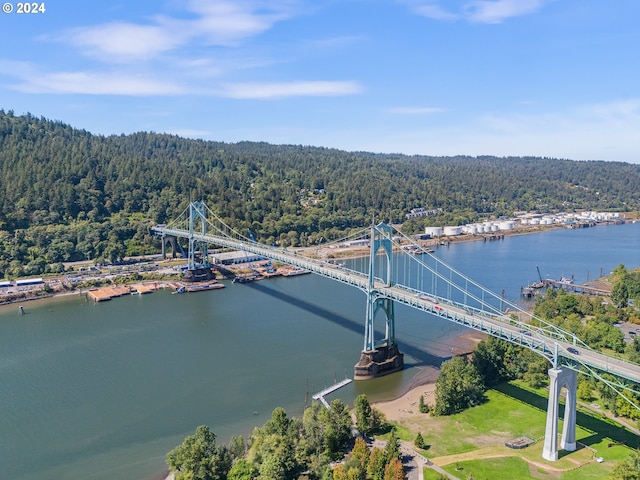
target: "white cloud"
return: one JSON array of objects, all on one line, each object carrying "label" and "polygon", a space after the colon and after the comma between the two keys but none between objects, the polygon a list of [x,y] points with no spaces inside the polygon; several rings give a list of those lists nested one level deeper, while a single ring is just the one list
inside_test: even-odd
[{"label": "white cloud", "polygon": [[148,19],[145,23],[115,22],[78,28],[68,31],[58,39],[67,42],[80,49],[86,54],[105,62],[128,63],[152,59],[163,53],[177,50],[195,40],[203,40],[210,45],[223,46],[234,46],[244,39],[261,34],[273,27],[276,22],[289,18],[296,13],[291,2],[286,0],[267,2],[254,1],[202,0],[191,0],[185,8],[188,18],[181,18],[157,15]]},{"label": "white cloud", "polygon": [[76,29],[70,32],[69,39],[73,45],[82,49],[88,54],[96,57],[103,61],[109,61],[126,62],[151,58],[159,54],[173,49],[185,42],[187,37],[184,33],[174,32],[156,25],[144,25],[116,22],[93,27],[85,27]]},{"label": "white cloud", "polygon": [[388,112],[395,114],[406,115],[424,115],[436,113],[440,113],[446,111],[445,109],[437,107],[394,107],[388,109]]},{"label": "white cloud", "polygon": [[192,0],[189,4],[188,9],[199,16],[197,20],[189,21],[188,27],[193,29],[194,34],[204,36],[214,45],[234,45],[240,40],[263,33],[273,27],[276,22],[284,20],[293,15],[293,9],[290,2],[252,2],[217,0],[219,1],[203,0]]},{"label": "white cloud", "polygon": [[460,15],[446,10],[432,1],[428,1],[428,2],[415,5],[413,8],[416,14],[437,20],[447,20],[447,21],[460,19]]},{"label": "white cloud", "polygon": [[362,92],[363,88],[358,82],[348,81],[300,81],[298,82],[254,83],[239,83],[226,85],[222,94],[223,96],[241,99],[267,99],[300,96],[333,96],[357,94]]},{"label": "white cloud", "polygon": [[14,85],[13,89],[27,93],[87,94],[92,95],[154,96],[165,95],[177,95],[187,93],[183,87],[168,81],[160,81],[139,75],[87,72],[83,71],[69,72],[55,72],[43,74],[32,71],[21,76],[22,82]]},{"label": "white cloud", "polygon": [[509,18],[530,14],[537,11],[552,0],[466,0],[452,6],[450,1],[446,3],[446,8],[442,5],[445,0],[402,0],[415,14],[436,20],[452,21],[462,19],[477,23],[500,23]]},{"label": "white cloud", "polygon": [[495,0],[491,1],[487,0],[478,0],[470,2],[465,5],[465,15],[471,22],[486,23],[500,23],[506,19],[533,13],[543,7],[549,0]]}]

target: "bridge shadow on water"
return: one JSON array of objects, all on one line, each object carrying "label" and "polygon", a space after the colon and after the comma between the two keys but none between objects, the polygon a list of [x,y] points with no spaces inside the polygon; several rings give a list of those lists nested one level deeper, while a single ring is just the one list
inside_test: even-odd
[{"label": "bridge shadow on water", "polygon": [[[622,444],[635,449],[640,448],[640,437],[622,426],[614,423],[602,413],[592,412],[579,405],[576,418],[577,426],[588,433],[586,437],[577,432],[577,442],[589,446],[596,445],[606,439],[610,439],[609,446]],[[548,398],[539,394],[510,383],[504,383],[493,387],[493,389],[515,400],[540,410],[546,414]],[[564,413],[564,403],[561,401],[559,419],[562,420]],[[569,453],[560,450],[559,454],[561,457]],[[559,434],[561,431],[561,426],[559,426]]]},{"label": "bridge shadow on water", "polygon": [[[341,327],[364,336],[364,321],[359,323],[319,305],[277,290],[266,285],[267,282],[250,282],[242,286],[254,289],[264,294],[294,306],[310,313],[316,315]],[[429,352],[425,349],[406,344],[400,344],[400,351],[416,360],[411,366],[431,366],[439,368],[442,363],[452,357],[450,356],[442,357]]]}]

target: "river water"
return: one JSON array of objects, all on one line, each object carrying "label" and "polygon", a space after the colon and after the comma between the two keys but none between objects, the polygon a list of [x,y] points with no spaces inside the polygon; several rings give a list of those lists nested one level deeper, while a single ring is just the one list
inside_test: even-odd
[{"label": "river water", "polygon": [[[16,304],[0,308],[0,470],[5,478],[38,479],[150,479],[165,469],[165,453],[178,444],[199,425],[207,424],[223,443],[236,434],[248,435],[254,427],[263,425],[275,407],[282,406],[291,415],[300,415],[310,395],[351,374],[363,344],[365,296],[358,290],[311,274],[239,285],[228,283],[225,289],[174,296],[167,290],[147,295],[125,297],[94,305],[79,294],[25,304],[26,315],[18,315]],[[631,269],[640,266],[640,223],[578,230],[556,230],[538,234],[515,236],[492,242],[468,242],[437,248],[435,255],[488,288],[516,301],[521,287],[537,280],[536,265],[544,277],[574,276],[576,283],[606,275],[621,262]],[[352,383],[331,396],[351,404],[356,395],[365,392],[373,401],[392,397],[403,391],[416,373],[449,357],[452,339],[463,331],[461,327],[403,307],[396,308],[396,335],[407,366],[402,372],[373,381]]]}]

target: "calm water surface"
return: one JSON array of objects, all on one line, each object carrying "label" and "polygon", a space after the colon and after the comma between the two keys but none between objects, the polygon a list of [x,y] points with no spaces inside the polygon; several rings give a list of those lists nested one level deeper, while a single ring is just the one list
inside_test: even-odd
[{"label": "calm water surface", "polygon": [[[262,426],[276,406],[283,406],[290,415],[301,415],[306,397],[351,373],[362,347],[365,299],[360,291],[310,274],[286,279],[282,278],[245,285],[228,284],[226,289],[185,295],[172,295],[166,290],[143,296],[129,296],[93,306],[80,295],[24,304],[27,314],[19,316],[15,305],[0,308],[0,467],[5,477],[28,479],[147,479],[164,469],[164,455],[200,424],[208,424],[223,443],[236,434],[248,435],[255,425]],[[489,288],[516,301],[521,287],[537,279],[536,264],[544,277],[574,276],[578,283],[601,276],[622,262],[629,268],[640,266],[640,223],[630,225],[592,228],[578,231],[562,230],[508,238],[501,241],[464,243],[438,249],[435,255]],[[397,335],[408,366],[403,372],[373,381],[351,384],[334,395],[349,403],[362,391],[374,400],[391,397],[402,391],[417,372],[446,358],[459,327],[400,306],[396,311]]]}]

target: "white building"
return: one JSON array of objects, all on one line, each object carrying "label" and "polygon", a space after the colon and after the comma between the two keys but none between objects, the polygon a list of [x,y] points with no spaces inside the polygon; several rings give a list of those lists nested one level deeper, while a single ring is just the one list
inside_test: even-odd
[{"label": "white building", "polygon": [[231,252],[218,253],[212,256],[213,261],[220,264],[224,265],[228,265],[244,263],[257,261],[262,260],[262,256],[242,251],[233,251]]}]

